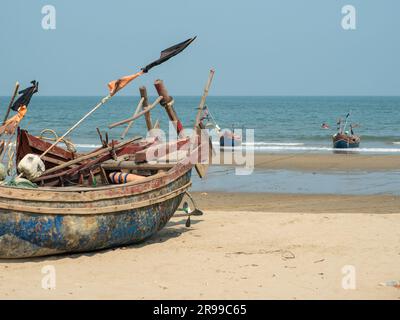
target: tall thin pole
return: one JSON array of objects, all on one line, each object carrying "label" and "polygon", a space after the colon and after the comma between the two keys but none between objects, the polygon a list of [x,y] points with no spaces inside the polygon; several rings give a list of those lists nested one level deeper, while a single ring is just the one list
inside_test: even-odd
[{"label": "tall thin pole", "polygon": [[209,75],[207,83],[206,83],[202,97],[198,107],[197,113],[195,121],[194,128],[195,130],[198,126],[200,121],[201,114],[203,110],[208,94],[213,78],[215,71],[212,69],[211,68]]},{"label": "tall thin pole", "polygon": [[15,99],[19,89],[19,82],[17,81],[15,85],[14,91],[9,104],[7,109],[6,114],[3,121],[3,125],[5,124],[8,118],[10,111]]}]

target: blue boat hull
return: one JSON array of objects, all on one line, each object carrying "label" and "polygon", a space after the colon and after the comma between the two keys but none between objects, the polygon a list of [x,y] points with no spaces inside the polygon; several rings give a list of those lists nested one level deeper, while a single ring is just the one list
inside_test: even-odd
[{"label": "blue boat hull", "polygon": [[[45,214],[31,213],[15,210],[0,209],[0,258],[22,258],[58,254],[70,252],[84,252],[138,243],[150,237],[165,226],[177,209],[185,193],[185,188],[190,182],[191,170],[182,176],[160,189],[149,193],[154,200],[157,196],[163,201],[151,200],[149,205],[116,212],[109,212],[101,214]],[[137,201],[141,201],[148,195],[133,195],[132,208]],[[130,206],[130,200],[125,199],[123,204],[125,208]],[[60,206],[64,211],[66,207]]]},{"label": "blue boat hull", "polygon": [[354,148],[358,148],[359,146],[359,142],[355,143],[348,143],[347,141],[343,140],[338,140],[333,143],[333,147],[336,148],[341,149]]}]

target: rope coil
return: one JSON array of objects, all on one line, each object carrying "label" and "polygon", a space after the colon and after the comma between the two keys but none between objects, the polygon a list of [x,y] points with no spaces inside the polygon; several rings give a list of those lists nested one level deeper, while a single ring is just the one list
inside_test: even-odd
[{"label": "rope coil", "polygon": [[[56,141],[60,138],[59,137],[55,131],[56,130],[54,130],[47,128],[40,132],[39,138],[43,140],[52,141]],[[63,139],[59,140],[65,144],[68,151],[72,153],[76,153],[77,152],[75,144],[73,142],[66,138],[61,138]],[[44,136],[45,133],[50,133],[54,135],[54,138]]]}]

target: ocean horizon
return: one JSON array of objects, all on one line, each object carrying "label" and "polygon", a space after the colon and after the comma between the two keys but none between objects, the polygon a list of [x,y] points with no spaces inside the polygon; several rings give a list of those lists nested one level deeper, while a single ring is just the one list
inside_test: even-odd
[{"label": "ocean horizon", "polygon": [[[350,122],[356,124],[355,133],[361,136],[360,153],[400,153],[400,120],[397,116],[400,109],[400,96],[214,96],[210,95],[207,100],[207,106],[221,128],[230,130],[234,128],[237,133],[243,132],[243,147],[252,149],[257,152],[333,152],[331,135],[336,132],[336,122],[340,116],[343,120],[347,113],[351,112]],[[36,135],[40,135],[41,130],[49,128],[56,131],[58,135],[62,134],[92,108],[100,100],[102,96],[33,96],[27,115],[21,123],[21,127]],[[125,126],[109,130],[107,126],[112,123],[132,116],[139,100],[139,96],[116,96],[98,110],[71,134],[70,138],[79,148],[88,149],[100,146],[96,128],[109,133],[110,138],[119,139]],[[185,127],[192,128],[200,96],[184,96],[176,95],[175,100],[175,108]],[[163,130],[168,130],[168,119],[162,107],[157,107],[151,111],[153,121],[158,119]],[[146,135],[145,119],[138,119],[130,131],[130,135]],[[0,96],[0,117],[4,117],[5,110],[10,97]],[[246,133],[246,129],[254,129],[254,142]],[[321,123],[326,123],[331,127],[327,130],[321,129]],[[155,96],[149,96],[150,101],[155,100]]]}]

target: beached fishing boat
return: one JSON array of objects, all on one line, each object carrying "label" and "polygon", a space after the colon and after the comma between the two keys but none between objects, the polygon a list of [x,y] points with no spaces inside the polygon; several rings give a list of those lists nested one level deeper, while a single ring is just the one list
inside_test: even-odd
[{"label": "beached fishing boat", "polygon": [[[163,228],[174,214],[191,185],[191,175],[193,166],[202,178],[207,166],[199,163],[204,151],[208,151],[208,139],[203,139],[184,136],[168,143],[161,142],[156,139],[133,138],[123,142],[103,143],[103,147],[91,152],[77,156],[60,147],[52,148],[43,159],[50,165],[41,176],[31,180],[29,188],[22,184],[0,184],[0,258],[25,258],[65,253],[82,252],[109,248],[137,243],[145,240]],[[40,156],[50,143],[40,138],[31,136],[26,130],[18,130],[16,161],[21,161],[27,156]],[[155,101],[163,105],[169,117],[177,123],[176,129],[178,134],[184,130],[173,107],[173,99],[168,94],[162,82],[158,80],[155,85],[160,97]],[[129,119],[110,126],[128,123],[133,120]]]},{"label": "beached fishing boat", "polygon": [[350,129],[350,133],[346,130],[347,124],[350,116],[350,112],[346,115],[344,123],[340,118],[337,123],[337,128],[338,132],[332,136],[333,144],[333,148],[340,149],[354,148],[358,148],[360,144],[360,137],[354,134],[354,130],[355,125],[349,124]]},{"label": "beached fishing boat", "polygon": [[[108,248],[141,242],[163,228],[175,212],[191,185],[191,172],[201,146],[191,149],[190,153],[183,150],[189,140],[185,138],[169,143],[150,143],[145,139],[132,139],[119,149],[114,145],[116,160],[114,160],[108,146],[96,152],[102,161],[95,161],[93,152],[74,159],[58,157],[59,164],[48,169],[46,173],[35,181],[39,187],[29,189],[18,187],[0,186],[0,258],[22,258],[73,252],[83,252]],[[29,135],[26,131],[21,130],[18,139],[18,152],[23,153],[29,152],[40,153],[49,143]],[[71,180],[65,177],[81,176],[82,170],[92,172],[94,177],[71,184]],[[62,176],[67,186],[52,187]],[[64,155],[62,147],[50,155]],[[119,181],[112,180],[116,172],[119,176]],[[54,166],[55,157],[49,160]],[[18,154],[17,159],[21,158],[23,154]]]},{"label": "beached fishing boat", "polygon": [[[132,117],[110,125],[109,128],[127,124],[121,139],[123,139],[137,118],[145,116],[148,132],[156,127],[151,124],[150,111],[160,103],[175,126],[177,137],[175,141],[163,142],[157,137],[144,138],[136,137],[122,141],[103,139],[101,131],[97,129],[102,147],[88,153],[78,154],[66,137],[88,117],[134,79],[140,76],[184,50],[194,39],[194,37],[161,52],[161,57],[134,74],[108,83],[110,93],[61,136],[54,135],[52,144],[43,137],[34,137],[25,130],[18,129],[16,145],[15,166],[18,175],[5,180],[6,172],[11,172],[10,166],[13,153],[9,153],[8,170],[1,164],[0,203],[0,258],[23,258],[74,252],[84,252],[126,245],[144,241],[165,226],[177,209],[186,193],[194,205],[194,201],[187,192],[191,185],[191,173],[194,166],[200,177],[204,177],[208,166],[202,161],[209,153],[208,139],[201,139],[200,117],[214,72],[212,69],[197,111],[193,136],[183,134],[183,127],[173,107],[174,103],[161,80],[155,80],[155,87],[159,95],[153,104],[149,105],[145,86],[140,88],[141,98]],[[32,95],[37,92],[38,84],[32,81],[32,86],[18,93],[22,94],[14,104],[15,93],[10,103],[4,123],[0,128],[1,133],[7,135],[7,147],[12,148],[11,140],[17,127],[25,114]],[[7,119],[10,109],[18,112],[17,116]],[[190,214],[201,211],[188,212],[187,226],[190,226]],[[67,150],[56,145],[61,142],[65,142]]]},{"label": "beached fishing boat", "polygon": [[[66,187],[62,188],[42,187],[31,189],[12,187],[0,186],[0,258],[18,258],[48,255],[70,252],[80,252],[96,250],[135,243],[145,240],[164,227],[177,209],[185,193],[191,185],[191,170],[194,165],[185,159],[166,170],[157,170],[156,174],[146,177],[141,180],[118,185],[108,185],[96,187]],[[144,169],[150,171],[158,169],[157,166],[149,166]],[[141,170],[140,166],[136,166],[136,170]]]}]

